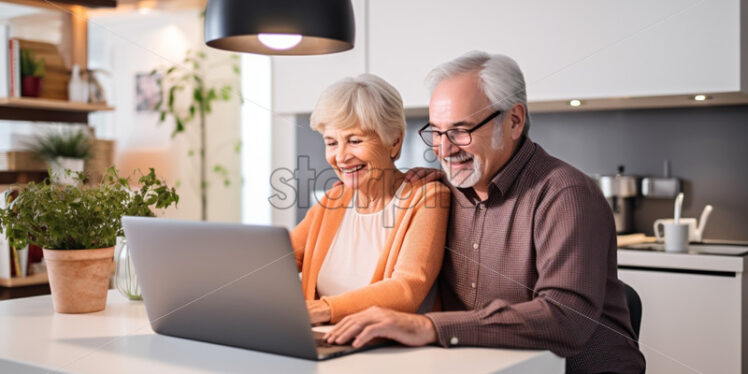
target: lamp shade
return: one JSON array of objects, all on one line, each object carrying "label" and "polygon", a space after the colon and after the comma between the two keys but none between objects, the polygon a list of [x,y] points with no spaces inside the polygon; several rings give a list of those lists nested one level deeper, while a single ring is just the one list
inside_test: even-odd
[{"label": "lamp shade", "polygon": [[352,5],[349,0],[209,0],[205,11],[205,39],[208,46],[225,50],[270,55],[309,55],[333,53],[352,49],[354,45],[355,29]]}]

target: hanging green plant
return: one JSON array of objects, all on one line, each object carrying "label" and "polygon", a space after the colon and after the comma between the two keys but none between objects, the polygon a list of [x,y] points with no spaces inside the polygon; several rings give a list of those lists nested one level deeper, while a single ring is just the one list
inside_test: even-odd
[{"label": "hanging green plant", "polygon": [[[207,217],[207,203],[208,169],[206,158],[206,149],[207,115],[211,113],[216,102],[227,102],[241,96],[233,83],[238,79],[221,83],[212,81],[210,77],[210,72],[223,67],[230,66],[232,72],[238,77],[240,73],[239,60],[238,55],[231,55],[226,59],[210,66],[205,52],[199,51],[188,51],[184,59],[179,63],[159,69],[155,69],[150,73],[157,78],[163,94],[162,100],[156,104],[156,109],[159,113],[159,124],[173,117],[174,127],[172,137],[184,132],[189,125],[196,122],[200,130],[198,151],[188,150],[188,156],[193,157],[196,153],[199,158],[201,206],[201,216],[204,221]],[[212,169],[215,175],[222,179],[224,185],[229,186],[231,182],[227,168],[217,163]],[[177,103],[178,97],[186,102]]]}]

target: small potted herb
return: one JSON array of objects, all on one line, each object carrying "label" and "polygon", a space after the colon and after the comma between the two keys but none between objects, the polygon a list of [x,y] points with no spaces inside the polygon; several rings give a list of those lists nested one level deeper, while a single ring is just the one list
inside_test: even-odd
[{"label": "small potted herb", "polygon": [[121,219],[123,215],[154,216],[153,208],[162,209],[178,202],[179,198],[174,188],[167,186],[164,181],[157,178],[153,169],[138,179],[139,188],[133,191],[130,187],[130,179],[119,177],[115,168],[109,168],[98,186],[86,186],[80,183],[76,186],[51,184],[48,180],[38,184],[31,182],[26,186],[17,190],[19,195],[8,204],[7,208],[0,209],[0,226],[12,247],[21,248],[31,242],[43,248],[55,310],[60,313],[86,313],[105,309],[109,278],[111,274],[116,237],[123,234]]},{"label": "small potted herb", "polygon": [[91,157],[91,137],[88,132],[82,129],[72,130],[67,129],[58,131],[50,131],[35,137],[35,141],[28,146],[41,158],[49,162],[52,181],[61,184],[74,184],[76,181],[75,177],[76,173],[83,172],[86,159]]},{"label": "small potted herb", "polygon": [[27,50],[21,50],[21,74],[22,78],[21,87],[21,95],[27,97],[39,97],[41,93],[41,88],[42,80],[46,73],[45,70],[45,62],[44,58],[38,59],[34,57],[33,53]]}]

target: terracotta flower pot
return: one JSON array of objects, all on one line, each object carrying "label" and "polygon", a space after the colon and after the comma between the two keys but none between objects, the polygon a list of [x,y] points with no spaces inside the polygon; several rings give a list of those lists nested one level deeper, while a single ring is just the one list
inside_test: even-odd
[{"label": "terracotta flower pot", "polygon": [[114,247],[97,249],[73,250],[59,250],[43,249],[55,311],[59,313],[83,313],[96,312],[105,309],[109,282],[113,263]]}]

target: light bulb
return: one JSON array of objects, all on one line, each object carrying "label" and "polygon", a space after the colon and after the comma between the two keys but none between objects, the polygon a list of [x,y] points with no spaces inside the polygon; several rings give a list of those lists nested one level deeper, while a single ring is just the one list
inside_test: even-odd
[{"label": "light bulb", "polygon": [[578,107],[582,104],[580,100],[576,99],[573,99],[569,101],[569,105],[573,107]]},{"label": "light bulb", "polygon": [[259,33],[258,38],[262,44],[272,49],[281,50],[285,50],[290,49],[294,47],[300,43],[302,36],[298,34],[275,34]]},{"label": "light bulb", "polygon": [[702,94],[698,95],[695,95],[694,98],[695,101],[703,101],[707,99],[708,98],[704,95],[700,95]]},{"label": "light bulb", "polygon": [[156,6],[156,2],[153,0],[139,0],[137,3],[136,7],[138,12],[142,14],[149,14],[153,12],[155,10]]}]

